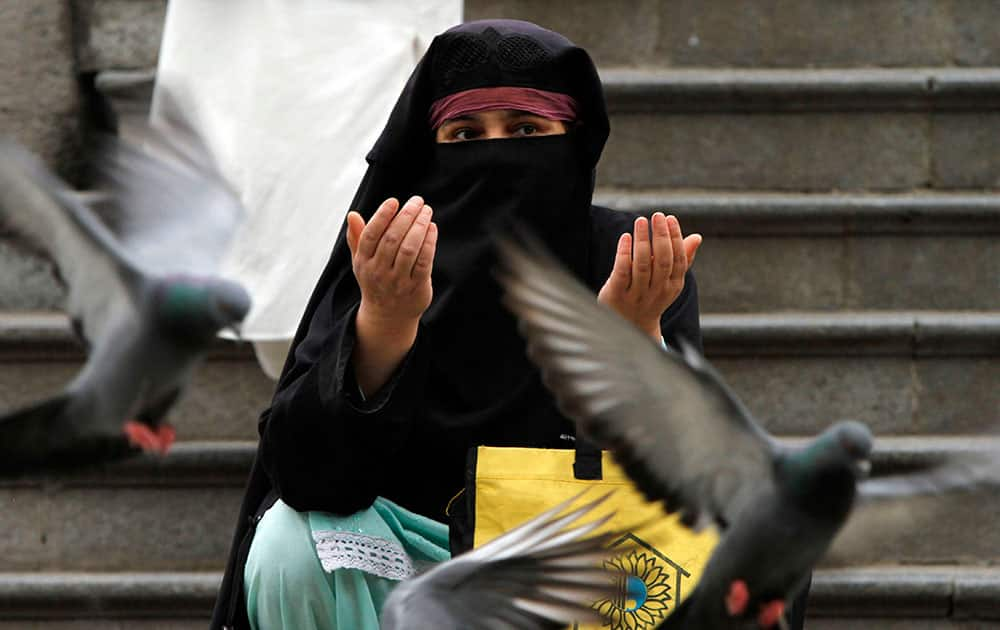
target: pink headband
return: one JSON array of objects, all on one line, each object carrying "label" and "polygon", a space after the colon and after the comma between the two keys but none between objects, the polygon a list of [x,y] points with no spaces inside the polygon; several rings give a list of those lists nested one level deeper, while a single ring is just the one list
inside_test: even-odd
[{"label": "pink headband", "polygon": [[522,87],[491,87],[466,90],[440,98],[432,104],[429,115],[431,129],[436,131],[446,120],[463,115],[494,109],[507,109],[522,110],[549,119],[561,121],[574,121],[578,119],[579,107],[575,99],[565,94]]}]

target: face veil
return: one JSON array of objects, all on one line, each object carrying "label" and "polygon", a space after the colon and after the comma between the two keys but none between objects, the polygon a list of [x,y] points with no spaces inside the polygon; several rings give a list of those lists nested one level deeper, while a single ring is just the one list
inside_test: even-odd
[{"label": "face veil", "polygon": [[[500,291],[492,275],[494,260],[492,237],[496,228],[514,221],[533,230],[581,278],[589,265],[591,228],[589,214],[594,182],[594,169],[608,135],[608,122],[599,78],[588,54],[560,35],[529,23],[510,20],[492,20],[463,24],[437,36],[406,85],[381,136],[367,157],[370,166],[351,206],[368,220],[382,201],[391,196],[403,201],[417,193],[433,208],[439,236],[432,277],[435,298],[422,318],[422,333],[431,341],[430,375],[424,403],[427,420],[457,438],[463,427],[474,427],[480,436],[484,427],[495,427],[498,441],[510,434],[509,417],[523,416],[525,400],[537,403],[539,413],[557,413],[526,353],[514,320],[500,304]],[[427,117],[433,102],[441,97],[478,87],[526,87],[571,95],[580,105],[580,119],[563,135],[436,144]],[[279,384],[293,380],[321,354],[330,330],[352,315],[360,297],[342,230],[305,314]]]}]

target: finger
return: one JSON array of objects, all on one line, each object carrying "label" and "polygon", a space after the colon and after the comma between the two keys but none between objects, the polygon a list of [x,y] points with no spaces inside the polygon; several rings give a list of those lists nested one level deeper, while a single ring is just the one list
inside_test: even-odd
[{"label": "finger", "polygon": [[413,196],[401,207],[384,232],[378,244],[374,257],[377,264],[381,267],[387,269],[392,267],[400,246],[406,234],[416,218],[424,204],[422,198],[418,196]]},{"label": "finger", "polygon": [[438,234],[438,229],[436,223],[430,222],[427,229],[420,251],[414,263],[411,276],[415,280],[423,280],[430,276],[432,270]]},{"label": "finger", "polygon": [[666,216],[661,212],[656,212],[652,217],[652,245],[653,265],[651,282],[652,286],[660,286],[669,278],[673,264],[673,251]]},{"label": "finger", "polygon": [[422,248],[431,219],[432,211],[431,206],[423,205],[403,239],[392,267],[406,276],[410,276],[415,262]]},{"label": "finger", "polygon": [[346,240],[352,257],[356,254],[361,234],[365,226],[364,220],[359,213],[355,211],[350,211],[347,217],[347,227]]},{"label": "finger", "polygon": [[612,271],[606,284],[608,288],[616,293],[624,293],[628,289],[631,282],[632,270],[632,239],[630,234],[626,232],[621,235],[618,242]]},{"label": "finger", "polygon": [[703,237],[699,234],[692,234],[684,238],[684,246],[688,267],[689,268],[693,265],[696,255],[703,241]]},{"label": "finger", "polygon": [[667,219],[673,256],[673,262],[670,277],[675,280],[682,277],[686,272],[688,265],[688,260],[685,251],[681,229],[679,222],[672,214]]},{"label": "finger", "polygon": [[631,287],[645,288],[649,286],[651,267],[651,251],[649,229],[649,221],[644,217],[638,217],[634,224],[634,239],[632,263],[632,276]]},{"label": "finger", "polygon": [[360,238],[358,251],[363,257],[368,258],[374,256],[379,242],[385,230],[390,224],[398,209],[399,203],[395,198],[389,198],[382,203],[364,228]]}]

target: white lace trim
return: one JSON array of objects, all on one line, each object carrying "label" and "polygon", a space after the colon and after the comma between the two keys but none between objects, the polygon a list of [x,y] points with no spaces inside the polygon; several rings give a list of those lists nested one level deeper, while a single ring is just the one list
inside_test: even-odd
[{"label": "white lace trim", "polygon": [[325,571],[330,572],[344,568],[358,569],[370,574],[387,579],[401,580],[411,577],[415,572],[414,566],[406,553],[398,543],[371,536],[351,532],[332,530],[313,531],[318,556]]}]

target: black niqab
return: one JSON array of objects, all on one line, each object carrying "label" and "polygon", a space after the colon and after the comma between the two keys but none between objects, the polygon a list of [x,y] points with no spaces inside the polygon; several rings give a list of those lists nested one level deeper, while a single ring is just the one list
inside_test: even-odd
[{"label": "black niqab", "polygon": [[[590,265],[592,232],[590,209],[596,163],[609,131],[601,85],[589,56],[562,36],[525,22],[501,20],[463,24],[437,37],[409,81],[377,143],[368,156],[370,170],[352,205],[368,220],[382,201],[392,195],[402,200],[419,193],[432,208],[440,232],[433,274],[434,300],[422,319],[422,332],[432,347],[420,414],[425,426],[458,452],[482,442],[560,446],[558,435],[572,432],[572,426],[555,411],[553,401],[541,385],[537,370],[527,358],[513,318],[500,304],[500,292],[492,276],[494,227],[512,219],[533,229],[578,276],[586,279]],[[433,100],[463,90],[496,85],[529,87],[566,93],[578,100],[582,120],[565,135],[436,144],[427,121]],[[300,331],[281,380],[282,386],[311,366],[336,327],[352,316],[360,295],[350,264],[350,254],[342,233],[304,318],[312,326]],[[333,318],[319,326],[314,313],[332,292]],[[441,517],[442,504],[419,504],[398,496],[407,507]],[[549,430],[531,430],[539,416],[559,417],[558,428],[548,421]]]},{"label": "black niqab", "polygon": [[[589,262],[590,208],[591,191],[588,174],[578,163],[574,136],[559,135],[519,140],[493,140],[435,145],[431,167],[420,183],[426,200],[434,207],[439,236],[433,281],[436,298],[422,319],[433,341],[430,380],[436,384],[426,392],[425,410],[430,421],[443,427],[470,426],[477,430],[514,412],[539,381],[535,368],[527,358],[513,316],[498,302],[501,292],[492,275],[495,262],[492,241],[496,227],[514,220],[542,235],[568,266],[583,275]],[[470,349],[475,347],[475,355],[502,367],[497,370],[486,364],[469,370]]]}]

